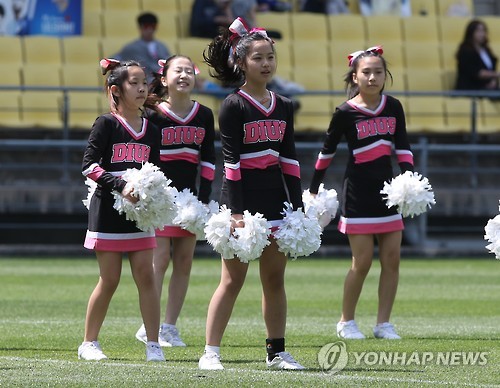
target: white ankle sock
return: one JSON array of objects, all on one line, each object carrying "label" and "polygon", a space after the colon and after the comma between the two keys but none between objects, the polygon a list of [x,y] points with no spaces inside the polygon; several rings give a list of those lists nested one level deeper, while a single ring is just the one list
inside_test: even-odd
[{"label": "white ankle sock", "polygon": [[205,345],[205,353],[216,353],[214,354],[220,355],[220,346],[217,346]]}]

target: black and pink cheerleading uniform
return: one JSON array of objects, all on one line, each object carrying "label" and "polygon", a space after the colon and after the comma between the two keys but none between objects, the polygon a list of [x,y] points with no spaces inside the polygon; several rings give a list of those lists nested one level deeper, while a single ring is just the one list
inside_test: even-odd
[{"label": "black and pink cheerleading uniform", "polygon": [[327,132],[323,147],[320,152],[315,166],[315,170],[310,187],[310,193],[316,193],[335,154],[342,137],[346,138],[349,154],[349,158],[344,177],[340,206],[341,214],[338,227],[341,232],[347,234],[372,234],[385,233],[404,229],[402,217],[394,207],[388,208],[380,192],[383,188],[385,182],[394,178],[391,160],[393,147],[401,172],[413,171],[413,157],[407,135],[405,117],[400,101],[390,96],[382,95],[380,105],[373,111],[360,106],[349,100],[340,105],[334,113]]},{"label": "black and pink cheerleading uniform", "polygon": [[260,213],[275,227],[279,226],[283,218],[284,202],[290,202],[295,209],[303,207],[300,174],[300,167],[296,154],[294,139],[293,105],[289,99],[271,92],[271,102],[268,108],[242,90],[237,90],[223,101],[219,115],[219,123],[224,160],[224,174],[221,192],[220,204],[226,204],[233,214],[241,214],[247,209],[251,214]]},{"label": "black and pink cheerleading uniform", "polygon": [[146,119],[142,119],[142,127],[140,132],[136,132],[125,119],[117,114],[105,114],[97,118],[92,128],[84,154],[82,166],[82,174],[96,182],[97,186],[89,204],[88,227],[84,244],[85,248],[106,251],[128,252],[154,248],[156,244],[154,233],[146,232],[138,229],[134,221],[127,220],[125,214],[120,214],[113,207],[115,201],[112,192],[116,191],[121,193],[127,183],[121,177],[127,169],[132,168],[140,169],[145,162],[149,162],[159,166],[159,158],[160,134],[157,127]]}]

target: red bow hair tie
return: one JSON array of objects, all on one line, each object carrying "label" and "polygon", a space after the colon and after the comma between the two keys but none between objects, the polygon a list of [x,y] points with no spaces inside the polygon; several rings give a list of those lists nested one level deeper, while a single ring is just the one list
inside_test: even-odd
[{"label": "red bow hair tie", "polygon": [[353,61],[360,55],[364,53],[369,52],[377,53],[378,55],[382,55],[383,51],[382,46],[374,46],[364,50],[356,51],[348,55],[349,66],[352,66]]},{"label": "red bow hair tie", "polygon": [[108,71],[112,70],[120,65],[120,61],[113,59],[103,58],[105,59],[101,59],[99,63],[100,65],[102,74],[105,75]]},{"label": "red bow hair tie", "polygon": [[229,27],[229,30],[233,33],[231,37],[231,41],[238,39],[248,34],[257,33],[257,32],[268,38],[266,30],[262,28],[253,28],[249,30],[249,26],[240,16],[233,21]]}]

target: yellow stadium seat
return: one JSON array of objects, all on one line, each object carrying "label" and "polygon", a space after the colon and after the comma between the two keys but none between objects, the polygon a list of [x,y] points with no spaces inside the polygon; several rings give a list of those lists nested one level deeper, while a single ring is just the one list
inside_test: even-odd
[{"label": "yellow stadium seat", "polygon": [[351,44],[351,51],[361,50],[366,48],[366,37],[365,26],[363,18],[360,14],[339,14],[337,15],[333,15],[327,16],[327,21],[329,29],[329,33],[330,41],[334,43],[337,42],[343,42]]},{"label": "yellow stadium seat", "polygon": [[445,120],[444,102],[442,96],[408,96],[406,100],[407,104],[406,117],[408,132],[446,132],[447,128]]},{"label": "yellow stadium seat", "polygon": [[383,45],[387,42],[401,42],[403,38],[401,26],[401,17],[393,15],[374,15],[364,18],[366,35],[366,43],[367,47],[362,48],[358,48],[352,51],[365,49],[372,46],[379,45]]},{"label": "yellow stadium seat", "polygon": [[293,54],[292,50],[294,45],[288,40],[282,40],[275,44],[276,55],[277,61],[277,74],[282,74],[286,78],[290,78],[293,71],[294,62],[293,61]]},{"label": "yellow stadium seat", "polygon": [[68,123],[70,128],[77,128],[90,129],[98,116],[99,116],[100,112],[98,101],[98,92],[68,92],[67,96],[68,106]]},{"label": "yellow stadium seat", "polygon": [[209,69],[208,64],[204,63],[203,54],[204,51],[207,47],[210,42],[210,39],[202,38],[191,37],[189,38],[183,38],[178,40],[178,54],[181,54],[187,56],[197,65],[200,70],[200,75],[204,78],[209,77]]},{"label": "yellow stadium seat", "polygon": [[444,16],[439,18],[438,19],[438,24],[440,36],[440,40],[443,45],[451,44],[455,45],[456,49],[457,49],[464,36],[466,29],[466,27],[470,20],[469,18],[455,17],[448,17]]},{"label": "yellow stadium seat", "polygon": [[7,63],[2,62],[0,65],[0,74],[3,74],[1,82],[0,80],[0,85],[7,86],[22,86],[21,69],[22,63],[11,63],[7,62]]},{"label": "yellow stadium seat", "polygon": [[391,67],[389,70],[391,74],[387,77],[384,91],[391,92],[395,91],[400,92],[404,92],[408,90],[407,85],[405,72],[403,67]]},{"label": "yellow stadium seat", "polygon": [[439,0],[411,0],[411,5],[412,15],[416,15],[427,16],[427,15],[434,16],[437,14],[437,10],[436,3]]},{"label": "yellow stadium seat", "polygon": [[441,70],[437,69],[430,71],[427,69],[411,69],[413,70],[406,72],[407,88],[409,92],[422,91],[433,91],[440,92],[444,90],[443,81],[443,74]]},{"label": "yellow stadium seat", "polygon": [[301,40],[295,40],[292,45],[293,65],[295,69],[314,71],[315,68],[326,68],[331,67],[329,51],[329,46],[327,41],[318,41],[313,44],[309,41]]},{"label": "yellow stadium seat", "polygon": [[[496,44],[500,43],[500,16],[486,15],[478,17],[486,24],[488,31],[488,35],[490,42],[490,44]],[[497,50],[496,55],[500,55],[500,51],[499,53]]]},{"label": "yellow stadium seat", "polygon": [[302,12],[290,13],[291,28],[292,30],[292,36],[294,41],[301,40],[324,41],[329,41],[329,35],[327,25],[327,18],[325,14],[319,14]]},{"label": "yellow stadium seat", "polygon": [[454,89],[456,79],[457,69],[457,64],[455,56],[459,45],[452,43],[442,43],[441,46],[441,56],[443,64],[443,86],[445,90]]},{"label": "yellow stadium seat", "polygon": [[486,98],[478,100],[478,110],[480,114],[480,120],[478,120],[478,133],[500,133],[500,102],[496,101],[492,101]]},{"label": "yellow stadium seat", "polygon": [[82,16],[82,28],[84,36],[89,36],[101,38],[104,34],[103,23],[101,13],[100,11],[87,11]]},{"label": "yellow stadium seat", "polygon": [[470,98],[460,97],[446,97],[444,100],[445,106],[446,118],[448,130],[450,132],[470,133],[471,129],[471,119],[472,107]]},{"label": "yellow stadium seat", "polygon": [[382,44],[383,52],[383,56],[387,63],[389,70],[396,68],[405,68],[405,62],[403,52],[403,42],[395,42],[389,41]]},{"label": "yellow stadium seat", "polygon": [[425,43],[421,42],[411,43],[407,42],[403,47],[407,72],[410,72],[415,69],[428,69],[429,72],[438,71],[442,71],[441,52],[439,43],[433,42],[427,42]]},{"label": "yellow stadium seat", "polygon": [[101,39],[100,44],[100,57],[111,58],[116,54],[120,52],[124,45],[131,42],[129,38],[123,38],[116,37],[112,38],[105,38]]},{"label": "yellow stadium seat", "polygon": [[83,0],[82,3],[83,15],[84,15],[89,12],[98,12],[98,13],[102,12],[102,0]]},{"label": "yellow stadium seat", "polygon": [[339,68],[345,73],[348,69],[348,57],[350,53],[360,50],[364,50],[366,47],[363,46],[359,49],[357,44],[354,49],[352,43],[347,43],[334,41],[329,44],[330,64],[337,72]]},{"label": "yellow stadium seat", "polygon": [[269,30],[276,30],[280,32],[283,40],[292,40],[292,31],[291,26],[290,13],[286,12],[258,12],[256,15],[256,26]]},{"label": "yellow stadium seat", "polygon": [[116,11],[102,13],[102,18],[104,34],[103,37],[108,38],[126,38],[129,40],[137,39],[139,35],[139,29],[136,20],[138,15],[136,11],[124,10]]},{"label": "yellow stadium seat", "polygon": [[410,16],[412,17],[402,18],[402,27],[405,44],[417,42],[423,42],[438,43],[440,37],[438,29],[438,18],[433,16]]},{"label": "yellow stadium seat", "polygon": [[22,66],[21,70],[23,85],[26,86],[35,86],[60,87],[62,86],[61,75],[61,65],[57,64],[49,64],[27,63]]},{"label": "yellow stadium seat", "polygon": [[62,62],[62,54],[60,38],[49,36],[34,35],[32,36],[23,36],[24,58],[24,63],[31,64],[37,63],[38,64],[55,64],[60,65]]},{"label": "yellow stadium seat", "polygon": [[304,68],[299,66],[299,67],[294,69],[293,74],[293,81],[303,86],[307,91],[323,90],[330,90],[334,87],[331,82],[330,68],[328,67]]},{"label": "yellow stadium seat", "polygon": [[3,53],[2,58],[2,63],[23,64],[23,53],[22,38],[17,36],[0,36],[0,51]]},{"label": "yellow stadium seat", "polygon": [[23,91],[20,96],[21,104],[21,121],[23,125],[58,129],[62,129],[63,125],[62,112],[62,93],[54,91]]},{"label": "yellow stadium seat", "polygon": [[193,2],[194,4],[194,0],[169,0],[172,1],[177,1],[179,11],[183,12],[187,12],[191,13]]},{"label": "yellow stadium seat", "polygon": [[[190,12],[179,12],[176,14],[168,14],[174,17],[169,17],[168,26],[162,26],[169,29],[163,33],[160,31],[158,37],[161,37],[161,39],[167,39],[168,36],[172,36],[174,39],[174,27],[175,29],[175,37],[180,38],[185,38],[191,36],[189,29],[191,14]],[[160,25],[160,29],[163,27]]]},{"label": "yellow stadium seat", "polygon": [[102,87],[104,80],[99,67],[98,62],[93,62],[95,63],[83,64],[73,63],[64,65],[61,70],[62,80],[63,87],[84,87],[88,88],[93,87],[93,88]]},{"label": "yellow stadium seat", "polygon": [[[450,8],[450,6],[457,4],[459,2],[456,0],[436,0],[437,12],[438,16],[447,16]],[[474,7],[474,0],[461,0],[461,4],[462,3],[468,8],[471,17],[475,14]]]},{"label": "yellow stadium seat", "polygon": [[[102,0],[102,6],[103,12],[112,12],[126,10],[134,12],[137,14],[141,11],[142,6],[141,4],[142,0],[129,0],[125,1],[121,0]],[[166,3],[170,2],[167,0]]]},{"label": "yellow stadium seat", "polygon": [[11,91],[0,90],[0,126],[5,127],[17,127],[21,125],[20,108],[20,92],[16,91]]},{"label": "yellow stadium seat", "polygon": [[[181,12],[177,0],[142,0],[142,8],[141,6],[143,12],[151,12],[155,13],[161,10],[161,12],[158,17],[159,17],[161,23],[161,18],[163,13],[174,13]],[[186,0],[183,2],[187,2]]]},{"label": "yellow stadium seat", "polygon": [[219,127],[218,122],[218,114],[219,112],[222,99],[218,98],[217,97],[205,94],[195,94],[195,92],[192,96],[192,99],[195,100],[201,104],[211,109],[214,115],[214,126],[217,131]]},{"label": "yellow stadium seat", "polygon": [[100,49],[100,38],[89,36],[68,36],[61,38],[63,57],[63,63],[68,64],[72,63],[77,64],[97,64],[101,58]]},{"label": "yellow stadium seat", "polygon": [[329,95],[301,95],[297,98],[300,104],[300,108],[295,116],[295,127],[297,131],[313,130],[314,131],[325,132],[328,128],[333,112],[333,98]]}]

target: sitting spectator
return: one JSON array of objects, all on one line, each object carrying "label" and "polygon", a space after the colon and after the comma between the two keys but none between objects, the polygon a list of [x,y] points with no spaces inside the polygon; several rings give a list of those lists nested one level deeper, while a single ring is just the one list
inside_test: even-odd
[{"label": "sitting spectator", "polygon": [[234,19],[231,7],[232,7],[232,0],[195,0],[192,7],[190,23],[190,35],[194,37],[210,38],[211,39],[217,35],[220,27],[228,27]]},{"label": "sitting spectator", "polygon": [[456,56],[457,62],[457,77],[455,89],[460,90],[495,90],[499,88],[499,74],[496,69],[497,67],[497,58],[492,51],[489,45],[488,32],[486,24],[480,20],[474,19],[467,25],[463,39],[459,46]]},{"label": "sitting spectator", "polygon": [[330,15],[333,14],[338,14],[351,13],[345,1],[343,0],[306,0],[303,5],[301,9],[303,12],[322,13]]},{"label": "sitting spectator", "polygon": [[277,0],[257,0],[258,6],[258,12],[283,12],[292,11],[292,6],[289,2]]},{"label": "sitting spectator", "polygon": [[[243,18],[246,22],[250,28],[257,27],[256,20],[256,14],[258,11],[258,5],[257,0],[232,0],[232,4],[231,8],[234,18],[239,17]],[[282,35],[279,31],[266,28],[267,35],[271,38],[277,39],[281,39]]]},{"label": "sitting spectator", "polygon": [[153,81],[153,73],[158,70],[158,60],[162,58],[167,58],[171,55],[169,50],[165,44],[155,39],[155,34],[158,23],[158,19],[156,15],[148,12],[139,15],[137,20],[140,36],[138,39],[127,44],[117,53],[111,57],[121,61],[132,60],[139,62],[144,68],[149,82]]},{"label": "sitting spectator", "polygon": [[394,15],[398,15],[403,17],[407,17],[411,16],[411,5],[410,0],[389,1],[387,0],[359,0],[360,13],[364,16],[393,14]]}]

